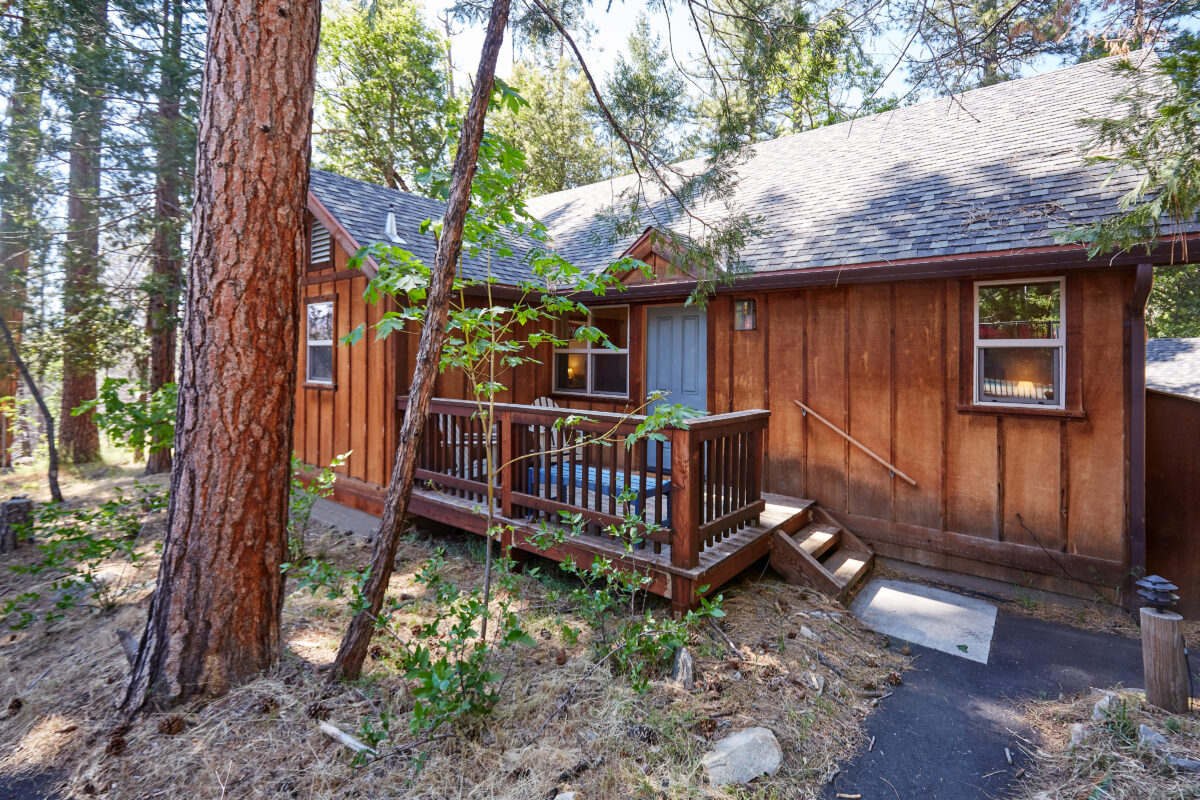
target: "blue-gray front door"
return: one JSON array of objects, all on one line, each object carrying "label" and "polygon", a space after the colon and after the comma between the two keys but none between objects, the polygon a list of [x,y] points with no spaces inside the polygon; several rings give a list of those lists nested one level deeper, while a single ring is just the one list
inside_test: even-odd
[{"label": "blue-gray front door", "polygon": [[[706,384],[706,316],[704,311],[692,306],[655,306],[647,309],[646,395],[657,390],[667,392],[666,396],[652,404],[650,409],[661,403],[685,405],[700,411],[706,410],[707,389]],[[669,447],[665,452],[664,466],[670,468]]]}]

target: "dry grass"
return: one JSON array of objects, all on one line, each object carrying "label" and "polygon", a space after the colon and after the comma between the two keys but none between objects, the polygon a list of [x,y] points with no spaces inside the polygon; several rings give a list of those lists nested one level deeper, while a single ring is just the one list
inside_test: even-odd
[{"label": "dry grass", "polygon": [[[354,766],[349,753],[317,730],[322,718],[353,734],[365,718],[386,710],[397,715],[395,743],[405,743],[413,699],[394,667],[386,641],[374,650],[364,680],[326,696],[323,679],[349,615],[344,603],[293,591],[284,610],[285,655],[276,669],[219,700],[141,719],[125,727],[115,712],[128,672],[115,632],[118,627],[140,633],[155,565],[152,561],[127,578],[135,590],[110,614],[69,617],[47,629],[44,623],[0,639],[0,776],[52,769],[66,777],[71,797],[303,798],[552,797],[556,788],[574,788],[587,798],[809,797],[817,795],[835,764],[862,745],[861,724],[879,695],[900,679],[907,659],[885,648],[881,637],[862,628],[843,608],[812,592],[754,575],[726,590],[722,628],[736,646],[735,653],[715,631],[698,630],[690,644],[701,676],[695,691],[685,691],[662,676],[641,696],[605,665],[585,680],[597,652],[586,640],[570,647],[558,637],[562,620],[587,627],[572,614],[554,565],[541,563],[540,576],[522,576],[518,593],[525,625],[538,643],[497,665],[506,674],[501,701],[491,716],[456,727],[451,737],[427,745],[427,762],[414,782],[411,753],[395,754],[365,766]],[[705,785],[697,764],[714,740],[753,724],[771,728],[780,740],[785,758],[780,772],[747,788],[720,790]],[[413,573],[435,545],[447,547],[448,578],[467,586],[480,579],[482,547],[476,539],[416,534],[402,544],[391,592],[418,595]],[[309,542],[321,555],[347,568],[365,563],[370,545],[357,538],[323,530]],[[574,699],[532,744],[533,735],[574,686]],[[0,574],[0,592],[19,590],[10,574]],[[410,621],[422,619],[419,602]]]},{"label": "dry grass", "polygon": [[[1092,710],[1100,695],[1096,692],[1050,702],[1032,702],[1023,709],[1042,746],[1029,749],[1036,764],[1029,779],[1021,784],[1016,797],[1026,800],[1049,800],[1087,798],[1098,800],[1178,800],[1200,797],[1200,773],[1178,770],[1168,762],[1169,757],[1200,761],[1200,719],[1195,712],[1174,716],[1145,703],[1144,694],[1137,691],[1117,691],[1120,700],[1104,722],[1092,722]],[[1138,729],[1143,723],[1166,737],[1166,746],[1153,747],[1139,740]],[[1070,730],[1073,723],[1085,724],[1088,735],[1078,747],[1070,748]]]}]

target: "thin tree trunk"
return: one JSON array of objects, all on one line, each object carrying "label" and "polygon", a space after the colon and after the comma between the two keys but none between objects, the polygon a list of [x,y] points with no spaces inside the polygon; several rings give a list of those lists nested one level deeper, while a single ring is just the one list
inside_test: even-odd
[{"label": "thin tree trunk", "polygon": [[155,594],[123,707],[129,712],[218,694],[270,667],[280,655],[283,582],[280,565],[285,554],[301,276],[303,264],[313,93],[320,4],[312,1],[264,5],[229,0],[210,0],[192,226],[194,232],[182,329],[178,415],[167,532]]},{"label": "thin tree trunk", "polygon": [[103,0],[95,4],[91,16],[79,20],[71,68],[74,74],[74,84],[68,106],[72,118],[68,179],[69,190],[67,207],[68,229],[65,244],[65,274],[63,292],[63,309],[66,319],[63,347],[60,442],[65,458],[75,463],[95,462],[100,452],[99,432],[92,412],[75,416],[72,410],[97,397],[95,360],[97,337],[94,323],[98,307],[103,300],[100,285],[100,213],[101,155],[105,108],[101,58],[105,45],[108,4]]},{"label": "thin tree trunk", "polygon": [[44,402],[41,392],[31,376],[25,363],[21,358],[12,332],[4,318],[0,314],[0,328],[6,343],[10,356],[24,378],[28,389],[35,400],[42,414],[45,423],[48,446],[48,481],[52,499],[56,502],[64,502],[58,481],[58,454],[55,442],[53,416]]},{"label": "thin tree trunk", "polygon": [[455,268],[461,252],[462,237],[486,114],[494,84],[495,70],[509,14],[510,0],[494,0],[470,102],[463,124],[452,174],[449,198],[438,243],[406,413],[399,434],[398,446],[378,537],[375,542],[369,576],[363,591],[369,606],[355,615],[341,644],[329,680],[356,679],[360,674],[391,577],[400,532],[409,502],[421,437],[434,389],[445,332]]},{"label": "thin tree trunk", "polygon": [[[175,380],[177,310],[181,276],[180,236],[182,212],[180,205],[180,173],[183,161],[180,138],[180,103],[186,78],[181,57],[183,8],[181,0],[162,0],[162,42],[156,147],[155,225],[152,243],[152,272],[146,322],[150,340],[149,371],[149,391],[153,392]],[[148,454],[145,472],[149,474],[168,473],[171,468],[171,449],[163,448]]]}]

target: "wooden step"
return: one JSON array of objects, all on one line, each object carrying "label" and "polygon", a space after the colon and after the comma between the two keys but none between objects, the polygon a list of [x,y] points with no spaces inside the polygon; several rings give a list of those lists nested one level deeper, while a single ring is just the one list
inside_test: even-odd
[{"label": "wooden step", "polygon": [[[770,553],[770,565],[789,583],[810,585],[845,603],[869,573],[873,565],[874,552],[850,530],[842,527],[837,519],[819,506],[805,507],[806,516],[795,515],[791,521],[795,527],[790,530],[781,525],[773,531]],[[803,525],[795,524],[802,519]]]},{"label": "wooden step", "polygon": [[830,524],[813,522],[809,524],[795,534],[794,539],[809,555],[818,560],[828,551],[840,542],[842,529],[838,526]]},{"label": "wooden step", "polygon": [[822,565],[830,574],[835,582],[839,585],[841,593],[849,592],[866,573],[870,567],[873,556],[869,551],[858,551],[843,547],[835,552]]}]

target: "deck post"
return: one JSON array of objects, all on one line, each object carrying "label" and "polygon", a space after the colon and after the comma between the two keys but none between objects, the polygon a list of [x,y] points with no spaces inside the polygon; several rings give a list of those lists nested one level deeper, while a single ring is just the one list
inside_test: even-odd
[{"label": "deck post", "polygon": [[513,462],[514,452],[512,412],[508,410],[500,410],[499,415],[500,459],[501,468],[499,472],[500,484],[500,498],[501,514],[506,518],[511,519],[513,514],[512,500],[513,480],[515,473],[515,466]]},{"label": "deck post", "polygon": [[671,561],[674,566],[689,569],[699,565],[700,479],[698,462],[691,431],[687,427],[671,430],[672,531],[671,536]]},{"label": "deck post", "polygon": [[[764,451],[764,442],[765,428],[754,428],[749,434],[748,463],[748,500],[752,502],[762,498],[762,475]],[[753,520],[758,523],[758,516]]]}]

